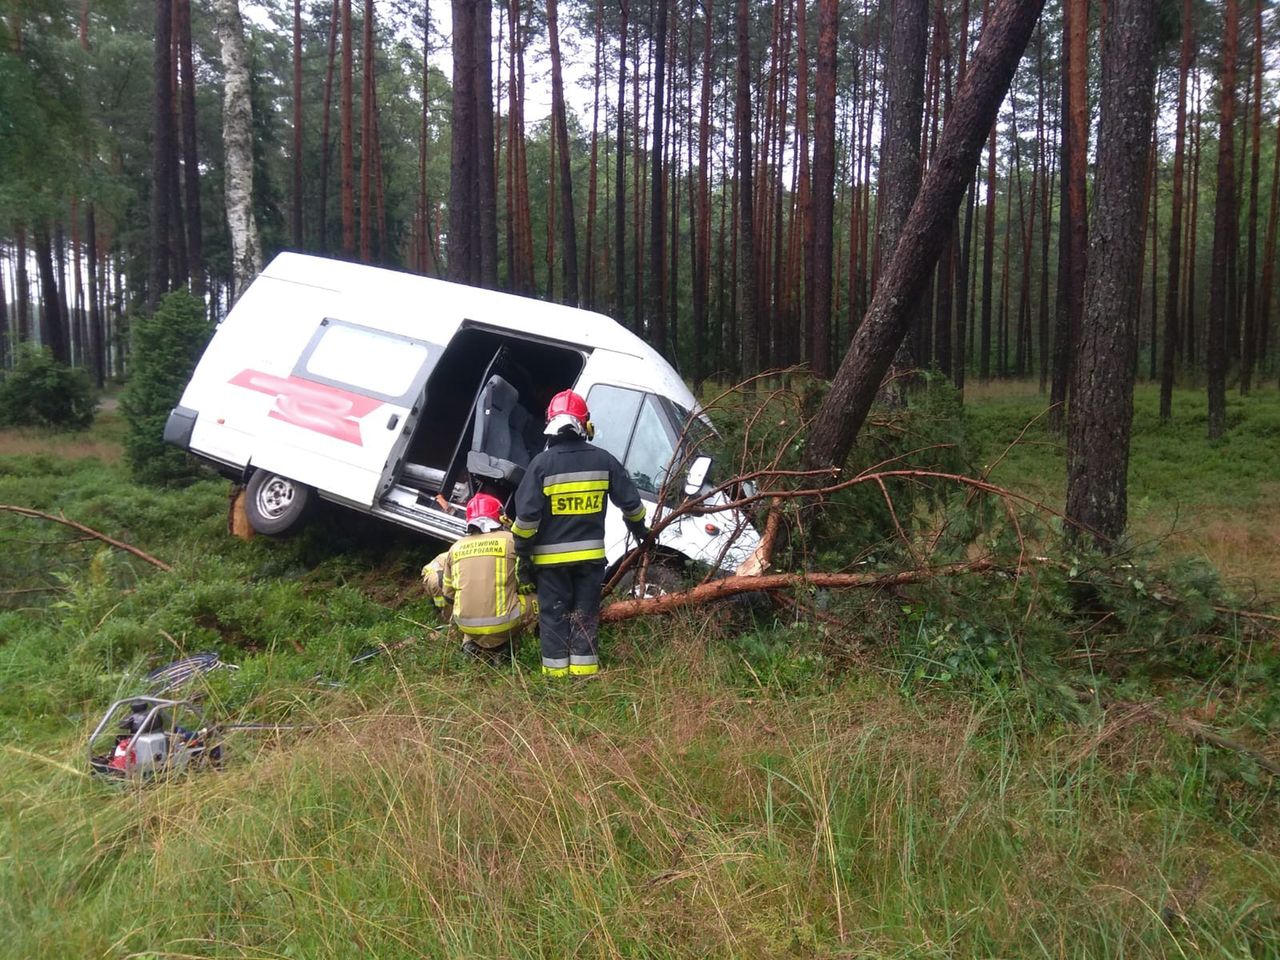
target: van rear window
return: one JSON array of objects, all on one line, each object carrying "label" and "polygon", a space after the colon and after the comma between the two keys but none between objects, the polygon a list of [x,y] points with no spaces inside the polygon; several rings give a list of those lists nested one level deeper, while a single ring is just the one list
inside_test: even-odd
[{"label": "van rear window", "polygon": [[428,345],[366,329],[331,322],[326,325],[305,361],[305,374],[317,379],[348,384],[358,390],[389,396],[400,396],[408,392],[428,358]]}]

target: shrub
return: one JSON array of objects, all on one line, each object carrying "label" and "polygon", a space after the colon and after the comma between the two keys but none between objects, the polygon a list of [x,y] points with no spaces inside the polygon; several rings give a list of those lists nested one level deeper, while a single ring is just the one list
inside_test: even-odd
[{"label": "shrub", "polygon": [[191,460],[181,451],[163,442],[163,432],[170,411],[178,403],[197,361],[213,332],[203,304],[186,290],[179,290],[164,296],[153,316],[138,318],[133,325],[131,361],[132,371],[121,398],[121,408],[129,427],[125,440],[126,454],[135,479],[143,483],[166,484],[186,480],[195,475]]},{"label": "shrub", "polygon": [[17,362],[6,378],[0,382],[0,425],[59,427],[82,429],[92,424],[95,402],[89,376],[83,369],[72,368],[56,360],[47,349],[28,344],[19,346]]}]

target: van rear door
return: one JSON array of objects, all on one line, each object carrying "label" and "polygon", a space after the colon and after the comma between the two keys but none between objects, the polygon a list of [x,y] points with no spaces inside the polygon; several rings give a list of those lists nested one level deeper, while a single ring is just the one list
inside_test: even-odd
[{"label": "van rear door", "polygon": [[390,482],[390,466],[410,436],[420,411],[423,385],[443,350],[440,345],[330,318],[322,321],[287,378],[246,369],[231,380],[234,385],[273,397],[251,464],[311,485],[324,495],[370,507]]}]

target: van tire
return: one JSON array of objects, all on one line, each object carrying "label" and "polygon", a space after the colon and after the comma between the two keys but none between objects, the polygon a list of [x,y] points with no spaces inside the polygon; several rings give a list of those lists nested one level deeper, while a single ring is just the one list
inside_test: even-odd
[{"label": "van tire", "polygon": [[295,529],[305,517],[313,498],[313,492],[310,487],[266,470],[256,470],[249,480],[246,489],[245,511],[250,525],[256,532],[266,535],[282,535]]}]

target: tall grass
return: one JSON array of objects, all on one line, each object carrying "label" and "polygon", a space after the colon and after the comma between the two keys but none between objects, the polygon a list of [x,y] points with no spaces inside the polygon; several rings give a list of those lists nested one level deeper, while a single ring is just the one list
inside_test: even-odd
[{"label": "tall grass", "polygon": [[258,744],[242,733],[227,769],[145,787],[115,787],[86,779],[69,739],[35,763],[8,750],[12,776],[3,793],[3,917],[12,956],[779,956],[1260,956],[1279,941],[1280,866],[1275,853],[1234,844],[1203,815],[1198,765],[1187,749],[1150,733],[1077,762],[1091,731],[1026,732],[998,708],[894,701],[866,682],[829,685],[809,696],[751,698],[727,691],[720,676],[693,677],[670,657],[643,672],[618,668],[596,685],[565,689],[509,674],[409,679],[427,665],[399,663],[399,682],[373,710],[342,694],[308,710],[320,729]]},{"label": "tall grass", "polygon": [[[1065,723],[1034,708],[1015,683],[904,683],[902,664],[879,647],[895,634],[898,604],[847,610],[847,636],[801,621],[740,620],[716,610],[618,626],[605,634],[606,671],[595,681],[567,686],[537,677],[531,646],[512,672],[470,667],[424,626],[435,623],[412,578],[432,545],[327,517],[293,541],[240,543],[222,534],[225,487],[214,480],[163,493],[132,486],[113,459],[37,450],[0,458],[0,500],[66,513],[157,553],[176,566],[168,575],[96,544],[38,543],[54,533],[16,520],[0,524],[4,580],[50,587],[38,598],[0,603],[0,957],[894,957],[1264,957],[1280,955],[1280,823],[1269,784],[1155,724]],[[210,676],[200,692],[210,716],[302,725],[311,729],[228,733],[226,766],[147,785],[104,783],[87,775],[83,739],[108,701],[136,689],[141,671],[176,654],[214,648],[242,669]],[[1182,694],[1207,709],[1230,696],[1259,736],[1275,724],[1274,701],[1234,682],[1264,660],[1262,652]],[[969,412],[971,433],[1010,440],[1023,421],[994,398]],[[412,634],[420,639],[359,669],[346,666],[351,653]],[[1007,460],[1010,483],[1053,448],[1028,446]]]}]

